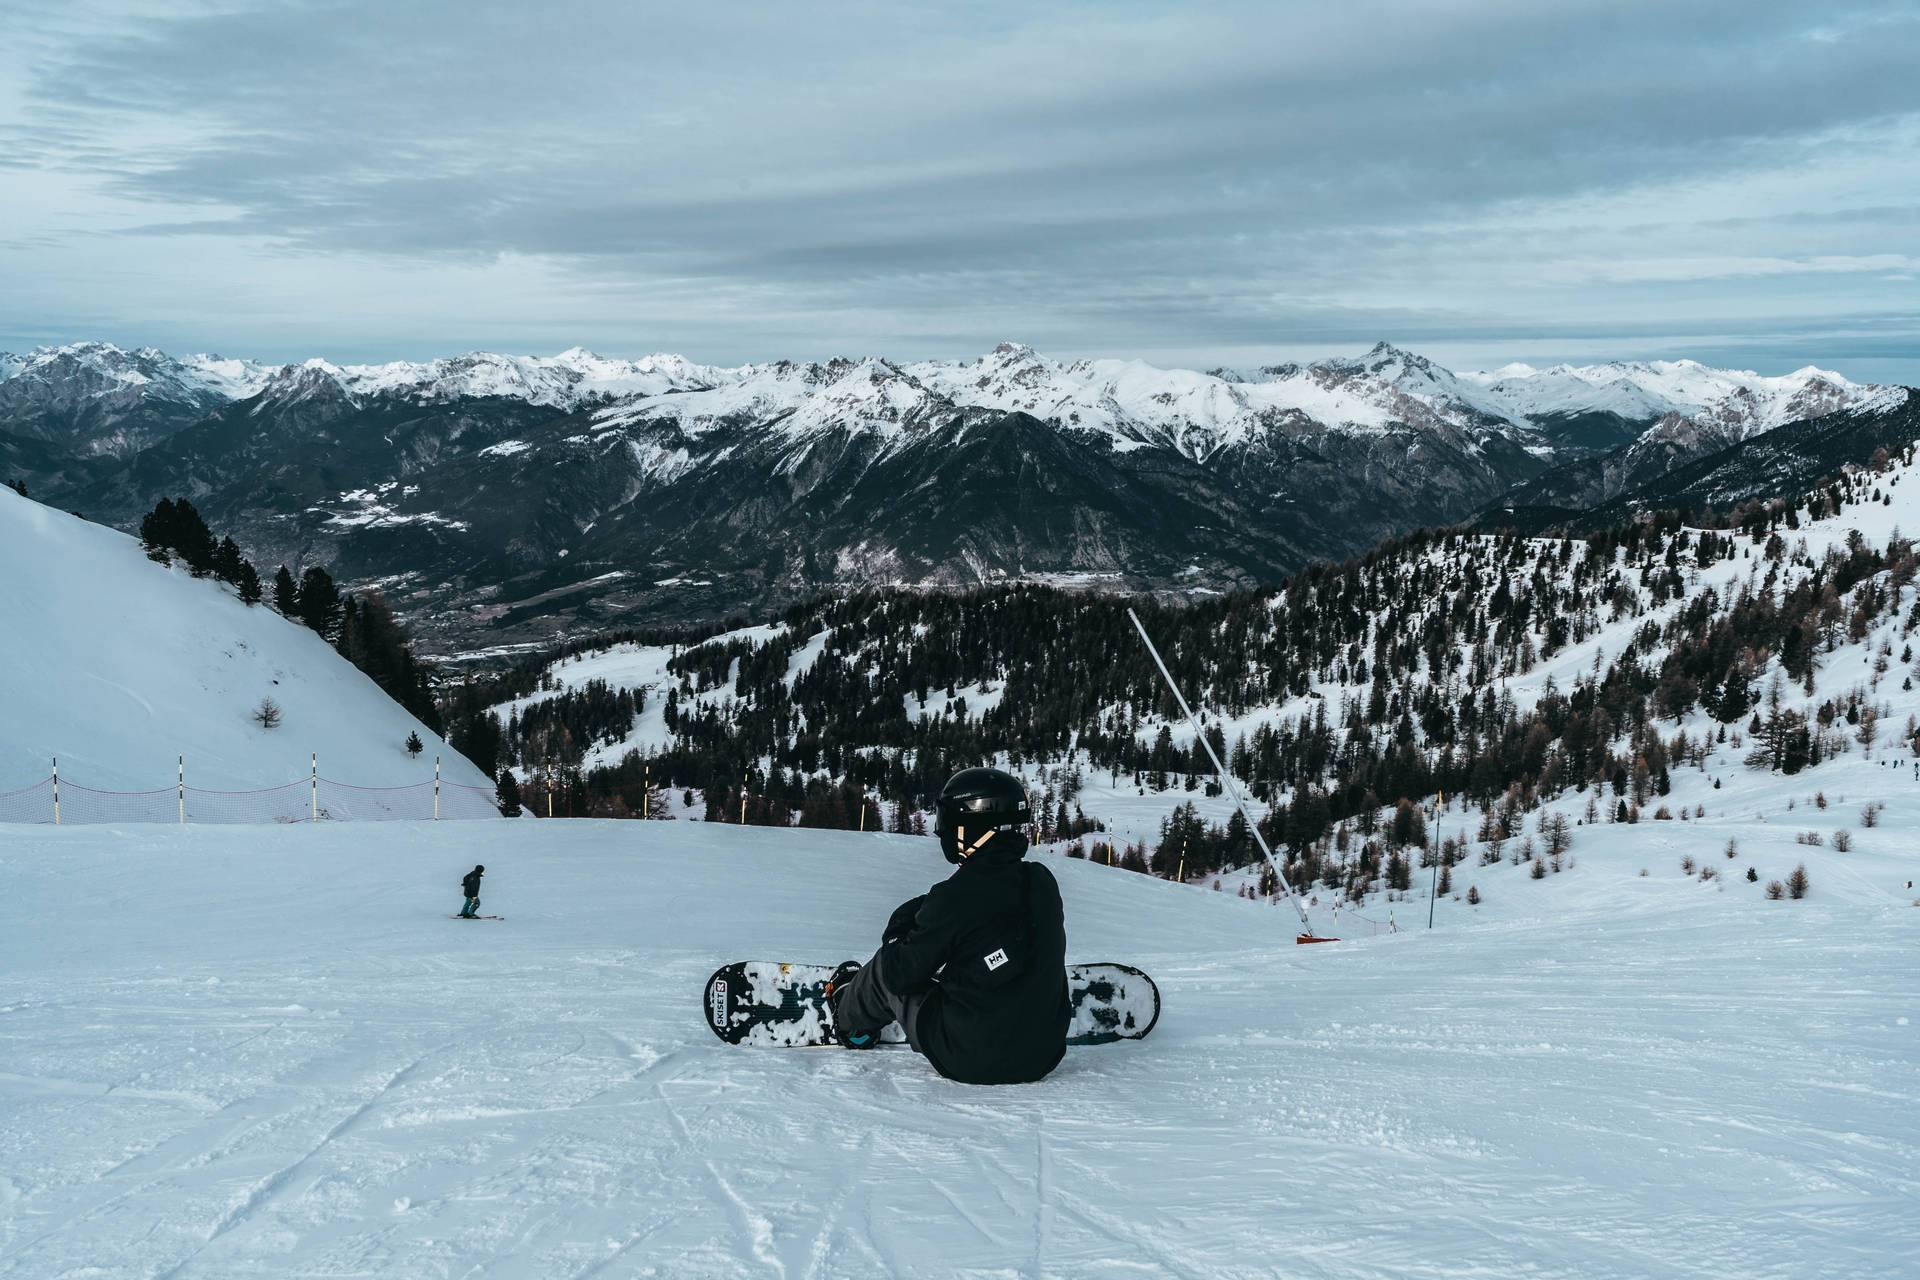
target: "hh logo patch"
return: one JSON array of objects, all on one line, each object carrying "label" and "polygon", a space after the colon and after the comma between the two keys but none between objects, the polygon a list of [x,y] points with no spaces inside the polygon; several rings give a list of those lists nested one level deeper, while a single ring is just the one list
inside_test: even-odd
[{"label": "hh logo patch", "polygon": [[998,949],[984,957],[985,962],[990,971],[994,971],[1008,963],[1008,957],[1004,949]]}]

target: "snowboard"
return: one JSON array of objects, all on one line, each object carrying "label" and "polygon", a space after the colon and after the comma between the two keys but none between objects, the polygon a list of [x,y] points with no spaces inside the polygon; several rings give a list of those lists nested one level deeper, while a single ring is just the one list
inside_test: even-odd
[{"label": "snowboard", "polygon": [[[762,1047],[817,1047],[837,1045],[823,990],[837,966],[772,962],[737,962],[720,967],[707,981],[702,1004],[710,1027],[726,1043]],[[1146,1037],[1159,1017],[1159,991],[1149,976],[1135,967],[1114,963],[1069,964],[1066,975],[1073,1012],[1067,1044],[1095,1045]],[[881,1034],[882,1045],[905,1047],[905,1029],[893,1022]]]}]

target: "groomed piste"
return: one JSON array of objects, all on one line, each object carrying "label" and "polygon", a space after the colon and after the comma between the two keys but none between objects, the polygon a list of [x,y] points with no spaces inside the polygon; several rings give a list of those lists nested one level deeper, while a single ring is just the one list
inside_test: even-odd
[{"label": "groomed piste", "polygon": [[[1786,823],[1707,821],[1584,831],[1576,866],[1543,881],[1484,870],[1485,907],[1442,900],[1437,930],[1300,948],[1286,908],[1058,858],[1073,957],[1127,960],[1156,976],[1166,1011],[1148,1041],[1075,1051],[1040,1085],[985,1090],[944,1082],[913,1055],[738,1049],[717,1042],[701,1019],[699,985],[721,960],[765,956],[830,961],[867,952],[890,908],[947,870],[928,839],[688,823],[379,823],[248,829],[164,826],[0,829],[0,1276],[963,1276],[1646,1277],[1907,1276],[1920,1249],[1920,1053],[1915,1052],[1920,915],[1898,886],[1914,874],[1904,791],[1850,853],[1796,846]],[[1776,901],[1681,875],[1678,857],[1716,858],[1729,834],[1770,875],[1805,860],[1814,888],[1805,901]],[[488,867],[482,910],[508,918],[482,928],[456,921],[459,876],[478,860]]]}]

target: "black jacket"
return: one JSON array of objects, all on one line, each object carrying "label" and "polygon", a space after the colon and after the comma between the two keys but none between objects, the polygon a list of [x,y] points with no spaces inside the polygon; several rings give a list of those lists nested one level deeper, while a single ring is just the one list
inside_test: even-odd
[{"label": "black jacket", "polygon": [[483,873],[476,871],[467,874],[461,882],[463,891],[468,898],[478,898]]},{"label": "black jacket", "polygon": [[1011,831],[998,833],[944,881],[894,912],[886,941],[874,959],[886,989],[909,996],[928,991],[914,1026],[918,1046],[942,1075],[971,1084],[1023,1083],[1043,1078],[1063,1058],[1071,1013],[1065,969],[1064,915],[1057,882],[1045,867],[1023,861],[1025,838]]}]

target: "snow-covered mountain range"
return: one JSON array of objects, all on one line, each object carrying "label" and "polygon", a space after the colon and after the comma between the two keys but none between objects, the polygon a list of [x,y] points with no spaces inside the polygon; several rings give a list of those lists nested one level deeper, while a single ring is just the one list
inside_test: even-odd
[{"label": "snow-covered mountain range", "polygon": [[1621,362],[1536,369],[1523,364],[1456,373],[1383,341],[1364,356],[1265,367],[1252,371],[1163,369],[1138,360],[1055,360],[1011,342],[974,360],[897,363],[879,358],[723,366],[703,365],[671,353],[610,360],[578,346],[549,358],[477,351],[427,362],[339,365],[319,358],[278,366],[206,354],[172,357],[149,346],[129,351],[104,342],[84,342],[0,357],[0,418],[11,430],[92,404],[124,411],[136,404],[207,408],[260,395],[263,407],[327,390],[360,402],[389,395],[423,403],[499,398],[565,410],[618,401],[611,417],[670,412],[690,428],[741,415],[779,419],[787,432],[854,422],[910,426],[940,413],[970,408],[1022,413],[1069,428],[1109,434],[1121,447],[1173,443],[1193,456],[1282,427],[1371,433],[1409,426],[1506,426],[1537,431],[1549,442],[1566,420],[1599,414],[1646,427],[1670,419],[1690,419],[1724,443],[1791,421],[1851,407],[1888,392],[1812,366],[1778,377],[1706,367],[1692,361]]},{"label": "snow-covered mountain range", "polygon": [[1778,378],[1679,361],[1456,373],[1384,342],[1363,356],[1240,371],[1163,369],[1131,360],[1056,360],[1009,342],[974,360],[898,362],[878,357],[712,367],[670,354],[611,360],[577,348],[546,358],[479,352],[433,361],[344,366],[319,359],[284,365],[86,343],[0,358],[0,479],[22,479],[48,500],[128,528],[161,496],[190,496],[259,560],[327,564],[347,582],[385,582],[440,647],[543,638],[623,621],[680,620],[789,602],[823,590],[901,583],[959,585],[1029,577],[1137,590],[1214,590],[1275,580],[1314,558],[1350,555],[1415,526],[1458,522],[1491,505],[1582,508],[1618,498],[1677,466],[1821,414],[1885,415],[1905,404],[1906,389],[1862,385],[1811,367]]}]

